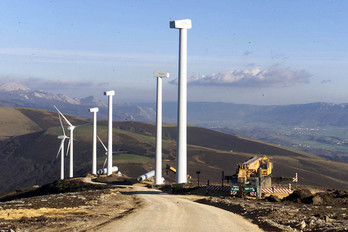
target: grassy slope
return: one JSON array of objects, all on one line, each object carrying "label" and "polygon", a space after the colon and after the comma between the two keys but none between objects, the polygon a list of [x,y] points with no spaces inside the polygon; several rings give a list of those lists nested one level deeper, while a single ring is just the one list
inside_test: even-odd
[{"label": "grassy slope", "polygon": [[[5,138],[11,136],[18,136],[37,132],[42,131],[55,126],[59,126],[59,122],[57,113],[51,111],[34,109],[30,108],[16,107],[0,107],[0,138]],[[66,115],[72,124],[78,124],[89,123],[89,120],[70,115]]]},{"label": "grassy slope", "polygon": [[[223,169],[226,175],[230,175],[235,172],[236,164],[245,160],[254,155],[266,155],[271,156],[274,163],[274,169],[273,176],[285,176],[292,177],[297,172],[302,183],[316,185],[320,185],[339,188],[348,188],[348,175],[345,170],[348,170],[348,164],[327,160],[311,154],[270,144],[252,140],[197,127],[189,127],[188,130],[188,159],[189,163],[188,170],[191,175],[195,177],[196,171],[201,170],[201,179],[219,180],[221,176],[221,172]],[[170,158],[175,158],[175,148],[176,128],[170,125],[163,128],[163,136],[168,147],[172,155],[165,154]],[[141,128],[136,132],[144,134],[154,135],[154,126],[148,124],[143,128],[140,123],[132,122],[123,122],[121,126],[124,130],[130,130],[134,131],[134,128]],[[169,159],[168,163],[175,166],[175,159]]]},{"label": "grassy slope", "polygon": [[[27,117],[38,125],[43,129],[47,129],[51,127],[58,126],[60,125],[57,112],[51,111],[34,109],[30,108],[25,108],[21,107],[19,108],[15,108]],[[79,125],[88,123],[91,122],[87,119],[66,114],[67,119],[74,125]],[[65,121],[64,124],[66,125]]]},{"label": "grassy slope", "polygon": [[[295,172],[299,173],[301,184],[309,184],[348,189],[348,175],[346,171],[348,167],[348,163],[340,163],[326,160],[313,155],[272,145],[196,127],[188,127],[188,173],[195,179],[197,170],[201,171],[200,180],[204,181],[219,182],[221,178],[221,171],[224,170],[226,175],[231,175],[235,172],[236,164],[245,160],[255,154],[264,154],[272,157],[275,164],[273,176],[294,176]],[[0,160],[0,177],[8,176],[0,179],[0,192],[22,186],[47,183],[57,179],[59,175],[60,159],[55,159],[59,146],[57,136],[62,134],[56,113],[28,109],[24,109],[24,113],[43,127],[50,127],[46,130],[14,137],[10,140],[0,142]],[[114,155],[114,165],[118,165],[122,173],[135,177],[154,168],[154,142],[155,128],[154,124],[131,122],[114,122],[113,150],[129,152],[123,155]],[[74,145],[75,149],[74,156],[75,175],[82,175],[91,171],[92,131],[92,126],[87,124],[88,120],[67,116],[76,124],[81,123],[75,130],[75,138]],[[171,125],[163,127],[163,153],[164,167],[168,163],[176,167],[176,127]],[[107,140],[107,129],[105,121],[99,121],[98,133],[105,144]],[[102,147],[98,144],[99,169],[104,161],[105,153]],[[175,176],[169,172],[168,176],[164,171],[164,177],[169,180],[174,180]],[[68,171],[68,158],[66,158],[66,174]],[[40,121],[40,114],[44,119]],[[56,122],[52,119],[55,115]]]},{"label": "grassy slope", "polygon": [[16,108],[6,107],[0,107],[0,137],[5,137],[21,135],[36,132],[42,129],[41,128],[41,127],[31,120],[17,109]]}]

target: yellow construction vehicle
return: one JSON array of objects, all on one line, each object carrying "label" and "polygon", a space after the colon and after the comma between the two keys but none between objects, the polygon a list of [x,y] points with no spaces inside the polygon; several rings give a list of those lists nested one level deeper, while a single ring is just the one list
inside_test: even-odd
[{"label": "yellow construction vehicle", "polygon": [[[248,178],[253,177],[270,177],[272,173],[273,164],[272,163],[269,158],[269,157],[265,156],[259,157],[255,156],[246,161],[246,162],[238,164],[237,177],[238,175],[238,183],[243,183],[243,184],[247,182]],[[259,174],[257,173],[260,172]]]},{"label": "yellow construction vehicle", "polygon": [[[167,174],[169,170],[170,171],[174,173],[175,175],[176,173],[176,169],[168,164],[166,166],[166,170]],[[189,182],[190,181],[192,177],[191,176],[187,174],[187,181]]]},{"label": "yellow construction vehicle", "polygon": [[261,185],[263,188],[272,187],[272,182],[271,177],[273,165],[269,157],[265,156],[256,156],[252,157],[243,163],[238,164],[238,168],[235,175],[232,176],[231,181],[232,179],[231,188],[231,195],[239,195],[243,197],[246,195],[254,196],[258,193],[261,194]]}]

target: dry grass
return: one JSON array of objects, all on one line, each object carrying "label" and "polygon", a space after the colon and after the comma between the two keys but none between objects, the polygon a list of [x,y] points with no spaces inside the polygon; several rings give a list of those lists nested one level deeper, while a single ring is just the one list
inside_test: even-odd
[{"label": "dry grass", "polygon": [[35,123],[19,111],[17,109],[9,107],[0,107],[0,137],[5,137],[22,135],[39,131],[41,128]]},{"label": "dry grass", "polygon": [[6,220],[18,220],[22,218],[30,218],[43,216],[51,218],[73,216],[77,214],[82,214],[87,215],[88,213],[89,212],[85,209],[77,208],[66,207],[68,208],[47,208],[43,207],[45,208],[33,209],[12,209],[0,210],[0,218]]}]

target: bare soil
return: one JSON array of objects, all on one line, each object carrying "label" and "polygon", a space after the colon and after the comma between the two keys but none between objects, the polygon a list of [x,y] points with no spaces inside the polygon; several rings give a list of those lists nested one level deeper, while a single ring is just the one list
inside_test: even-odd
[{"label": "bare soil", "polygon": [[[0,198],[0,232],[17,231],[97,231],[144,206],[144,201],[139,195],[134,193],[135,189],[132,185],[135,180],[113,176],[105,178],[100,177],[97,184],[95,178],[86,177],[54,182],[31,191],[14,194]],[[267,196],[264,200],[244,199],[229,196],[223,192],[207,190],[203,187],[198,187],[191,184],[183,191],[179,192],[177,196],[193,201],[218,207],[240,215],[266,231],[348,231],[348,191],[307,186],[297,186],[292,194],[282,199],[275,195]],[[172,193],[170,185],[160,187],[163,192]],[[148,186],[155,188],[157,186]]]},{"label": "bare soil", "polygon": [[3,202],[0,202],[0,231],[92,231],[96,231],[100,227],[110,222],[123,217],[141,206],[141,202],[133,195],[123,193],[132,191],[132,187],[128,186],[114,186],[101,189],[99,185],[88,184],[83,186],[83,190],[79,191],[59,193],[21,198]]},{"label": "bare soil", "polygon": [[270,196],[263,200],[247,199],[243,199],[235,197],[225,196],[218,196],[219,192],[206,192],[205,195],[212,195],[204,199],[197,200],[197,202],[211,205],[222,208],[241,215],[250,220],[266,231],[348,231],[348,191],[329,189],[321,189],[308,186],[301,186],[286,198],[280,199],[276,196]]}]

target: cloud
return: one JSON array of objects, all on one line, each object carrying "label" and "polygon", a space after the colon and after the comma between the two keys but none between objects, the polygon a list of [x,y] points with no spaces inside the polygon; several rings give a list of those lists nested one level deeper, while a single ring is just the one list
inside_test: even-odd
[{"label": "cloud", "polygon": [[110,86],[110,83],[108,82],[101,82],[96,85],[102,87],[109,86]]},{"label": "cloud", "polygon": [[245,56],[247,56],[253,53],[252,51],[246,51],[242,54]]},{"label": "cloud", "polygon": [[101,51],[71,50],[49,50],[33,48],[10,48],[0,47],[0,55],[4,55],[14,57],[14,58],[23,57],[30,60],[31,62],[44,63],[49,63],[72,64],[70,63],[79,64],[109,63],[114,64],[115,62],[130,63],[139,63],[148,65],[154,62],[162,62],[168,60],[176,60],[176,56],[172,55],[152,53],[150,54],[146,53],[106,52]]},{"label": "cloud", "polygon": [[[309,83],[310,74],[303,70],[293,71],[288,68],[280,68],[278,64],[270,66],[272,67],[264,69],[257,67],[248,67],[244,69],[232,70],[230,71],[207,75],[203,74],[197,75],[193,75],[188,77],[188,82],[190,85],[201,86],[211,85],[212,86],[225,86],[248,87],[286,87],[291,86],[297,84]],[[176,80],[171,81],[172,84],[176,84],[178,79],[174,79]]]},{"label": "cloud", "polygon": [[329,80],[323,80],[322,79],[321,84],[326,84],[331,82],[331,80],[327,79]]},{"label": "cloud", "polygon": [[29,78],[23,78],[11,76],[0,75],[0,84],[8,82],[16,82],[24,85],[32,90],[37,90],[54,91],[54,92],[62,90],[71,89],[75,89],[79,90],[96,86],[98,86],[98,84],[94,84],[91,82],[75,81],[63,79],[57,80],[51,80],[40,78],[35,78],[31,77]]},{"label": "cloud", "polygon": [[78,89],[87,88],[95,85],[90,82],[75,81],[67,80],[61,79],[63,80],[47,80],[39,78],[29,78],[25,79],[22,79],[20,82],[32,89],[35,90],[52,90],[73,89]]}]

